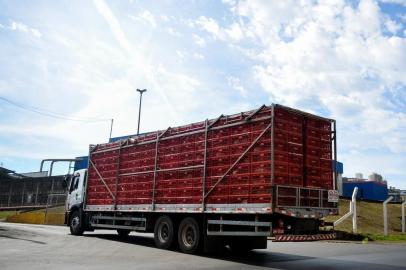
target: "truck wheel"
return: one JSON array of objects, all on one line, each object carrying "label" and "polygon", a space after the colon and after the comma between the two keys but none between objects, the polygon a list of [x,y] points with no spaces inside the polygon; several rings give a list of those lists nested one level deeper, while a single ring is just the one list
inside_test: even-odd
[{"label": "truck wheel", "polygon": [[69,223],[70,229],[70,231],[72,235],[82,235],[84,231],[83,225],[83,221],[81,215],[79,211],[75,211],[71,214]]},{"label": "truck wheel", "polygon": [[190,254],[196,253],[199,249],[201,245],[200,244],[201,240],[200,242],[201,236],[199,226],[195,219],[190,217],[186,217],[188,218],[183,219],[179,226],[178,235],[178,243],[180,248],[182,252]]},{"label": "truck wheel", "polygon": [[120,238],[125,238],[130,234],[131,230],[125,229],[117,229],[117,232]]},{"label": "truck wheel", "polygon": [[171,248],[173,244],[174,234],[174,229],[172,220],[167,216],[163,216],[159,217],[155,224],[154,231],[154,239],[156,247],[163,249],[167,249]]}]

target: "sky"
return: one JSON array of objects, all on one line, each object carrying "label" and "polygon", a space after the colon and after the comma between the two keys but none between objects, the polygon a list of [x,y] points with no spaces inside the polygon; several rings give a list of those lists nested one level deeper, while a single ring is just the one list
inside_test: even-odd
[{"label": "sky", "polygon": [[[89,144],[107,142],[110,130],[110,118],[114,119],[113,137],[136,133],[139,97],[136,88],[148,89],[143,98],[141,132],[156,130],[256,108],[264,104],[280,103],[337,120],[338,159],[344,163],[344,176],[352,176],[357,172],[362,172],[366,178],[371,172],[381,173],[391,186],[406,189],[406,0],[318,1],[262,1],[258,0],[188,1],[102,1],[0,1],[0,99],[0,146],[0,165],[20,172],[38,171],[40,160],[47,158],[68,158],[87,155]],[[60,164],[57,170],[65,170],[66,165]]]}]

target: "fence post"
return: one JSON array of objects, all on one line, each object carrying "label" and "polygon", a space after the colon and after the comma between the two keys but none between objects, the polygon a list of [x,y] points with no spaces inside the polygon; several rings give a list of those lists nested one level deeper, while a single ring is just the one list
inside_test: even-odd
[{"label": "fence post", "polygon": [[357,233],[357,224],[356,205],[356,196],[357,198],[358,187],[355,187],[353,191],[352,198],[349,208],[349,212],[344,215],[333,223],[334,227],[335,227],[346,219],[352,215],[353,229],[353,233]]},{"label": "fence post", "polygon": [[388,222],[387,209],[387,205],[393,198],[391,195],[388,199],[383,202],[383,211],[384,231],[384,235],[387,236],[388,234]]},{"label": "fence post", "polygon": [[39,182],[37,182],[36,189],[35,204],[36,206],[38,202],[38,198],[39,186]]},{"label": "fence post", "polygon": [[44,219],[44,224],[47,224],[48,207],[49,203],[49,198],[50,194],[49,196],[48,194],[47,199],[45,210]]},{"label": "fence post", "polygon": [[22,191],[21,206],[25,205],[24,204],[24,194],[26,182],[27,181],[23,180],[23,187]]},{"label": "fence post", "polygon": [[353,233],[357,233],[357,214],[356,199],[358,188],[359,187],[355,187],[353,192],[352,199],[352,210],[353,214],[352,218],[353,226]]},{"label": "fence post", "polygon": [[10,207],[11,202],[12,188],[13,183],[14,182],[10,181],[10,187],[9,194],[8,203],[8,207]]},{"label": "fence post", "polygon": [[406,228],[405,212],[406,200],[406,198],[402,204],[401,204],[402,220],[402,233],[405,233],[406,231],[405,226]]}]

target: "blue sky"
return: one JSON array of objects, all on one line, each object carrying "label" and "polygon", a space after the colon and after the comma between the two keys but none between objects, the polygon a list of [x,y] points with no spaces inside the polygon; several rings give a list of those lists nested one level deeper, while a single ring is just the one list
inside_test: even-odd
[{"label": "blue sky", "polygon": [[[148,88],[144,98],[141,131],[150,131],[215,117],[222,113],[233,113],[258,107],[263,104],[279,103],[337,119],[339,159],[344,162],[345,174],[379,172],[393,185],[406,189],[406,1],[399,0],[327,1],[135,1],[0,1],[0,96],[36,108],[77,118],[115,118],[113,137],[136,132],[138,101],[137,88]],[[0,100],[0,161],[4,166],[21,172],[38,170],[40,159],[73,157],[86,154],[89,144],[107,141],[109,133],[109,121],[85,122],[56,119],[29,112]]]}]

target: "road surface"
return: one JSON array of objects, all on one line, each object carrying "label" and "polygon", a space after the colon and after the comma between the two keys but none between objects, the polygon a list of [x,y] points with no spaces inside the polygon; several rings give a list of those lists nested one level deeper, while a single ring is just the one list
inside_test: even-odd
[{"label": "road surface", "polygon": [[81,237],[69,235],[68,227],[4,223],[0,223],[0,270],[17,269],[32,270],[39,269],[43,270],[50,269],[54,270],[73,269],[171,269],[175,270],[190,269],[322,269],[406,269],[406,245],[395,244],[391,245],[323,242],[288,243],[276,243],[268,242],[268,250],[257,250],[239,256],[226,252],[220,255],[189,255],[174,251],[161,250],[154,247],[152,235],[132,233],[128,239],[124,241],[119,239],[113,231],[97,231]]}]

